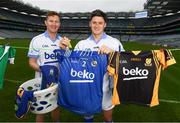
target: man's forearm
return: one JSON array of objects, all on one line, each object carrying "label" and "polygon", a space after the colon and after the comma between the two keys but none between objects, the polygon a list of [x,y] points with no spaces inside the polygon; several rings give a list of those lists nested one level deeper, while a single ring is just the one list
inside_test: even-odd
[{"label": "man's forearm", "polygon": [[36,71],[40,71],[40,68],[38,64],[37,65],[37,60],[33,58],[30,58],[29,60],[29,64],[31,68],[32,68]]}]

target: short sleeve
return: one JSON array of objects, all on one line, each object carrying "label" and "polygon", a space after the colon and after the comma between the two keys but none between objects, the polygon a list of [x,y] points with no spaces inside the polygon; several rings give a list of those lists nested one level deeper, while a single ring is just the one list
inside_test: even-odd
[{"label": "short sleeve", "polygon": [[117,45],[115,45],[115,49],[113,50],[118,51],[120,52],[125,51],[121,42],[117,39],[114,40],[117,42]]},{"label": "short sleeve", "polygon": [[8,60],[10,64],[14,64],[15,55],[16,53],[16,49],[15,49],[11,47],[10,46],[9,53]]},{"label": "short sleeve", "polygon": [[38,58],[39,56],[39,52],[40,48],[38,47],[38,43],[36,39],[32,39],[32,42],[31,40],[28,53],[28,57],[34,58]]},{"label": "short sleeve", "polygon": [[164,50],[164,63],[166,64],[163,65],[163,69],[165,69],[167,67],[176,63],[176,61],[172,54],[170,50]]}]

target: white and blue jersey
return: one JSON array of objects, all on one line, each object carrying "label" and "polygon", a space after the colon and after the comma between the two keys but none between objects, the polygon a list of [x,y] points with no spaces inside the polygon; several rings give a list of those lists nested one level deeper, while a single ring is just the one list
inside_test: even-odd
[{"label": "white and blue jersey", "polygon": [[[61,39],[62,38],[58,35],[57,35],[55,40],[52,40],[48,34],[47,30],[46,32],[43,33],[37,36],[32,39],[29,47],[28,57],[35,58],[37,58],[38,65],[40,65],[41,66],[46,64],[53,65],[57,66],[57,58],[56,53],[55,55],[53,51],[56,49],[59,49],[59,43]],[[40,73],[38,72],[36,72],[36,77],[40,77]]]},{"label": "white and blue jersey", "polygon": [[96,52],[90,52],[72,51],[70,56],[67,57],[62,54],[63,50],[60,50],[61,55],[58,56],[60,72],[59,73],[59,81],[58,100],[58,104],[63,107],[78,114],[87,115],[101,112],[102,108],[102,101],[103,91],[102,93],[103,77],[107,70],[107,55],[100,55]]},{"label": "white and blue jersey", "polygon": [[115,51],[124,51],[124,49],[122,45],[118,39],[117,41],[117,39],[110,36],[104,33],[103,34],[100,40],[99,41],[95,41],[95,40],[92,35],[85,40],[82,40],[78,42],[74,49],[77,50],[90,51],[88,50],[93,51],[97,51],[99,47],[102,47],[100,46],[104,45],[110,48]]}]

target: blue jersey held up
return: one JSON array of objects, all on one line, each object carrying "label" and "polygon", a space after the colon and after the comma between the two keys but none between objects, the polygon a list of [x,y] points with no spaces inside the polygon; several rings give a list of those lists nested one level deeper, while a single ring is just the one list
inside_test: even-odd
[{"label": "blue jersey held up", "polygon": [[59,64],[59,68],[60,72],[59,79],[58,100],[58,104],[63,107],[67,109],[76,113],[84,115],[88,115],[101,112],[102,108],[102,96],[103,92],[102,91],[103,79],[105,72],[106,74],[107,62],[107,55],[100,55],[96,52],[80,51],[72,51],[70,55],[65,57],[64,52],[64,51],[60,50],[55,52],[60,55],[58,55]]}]

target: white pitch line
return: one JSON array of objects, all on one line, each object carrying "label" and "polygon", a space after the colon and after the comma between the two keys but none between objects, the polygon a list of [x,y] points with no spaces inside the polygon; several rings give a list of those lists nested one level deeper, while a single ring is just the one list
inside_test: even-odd
[{"label": "white pitch line", "polygon": [[161,99],[160,100],[159,98],[160,102],[173,103],[180,104],[180,101],[174,100]]},{"label": "white pitch line", "polygon": [[180,50],[180,48],[176,48],[178,49],[169,49],[167,50],[174,51]]},{"label": "white pitch line", "polygon": [[21,81],[15,80],[7,79],[3,79],[6,81],[14,83],[24,83]]}]

